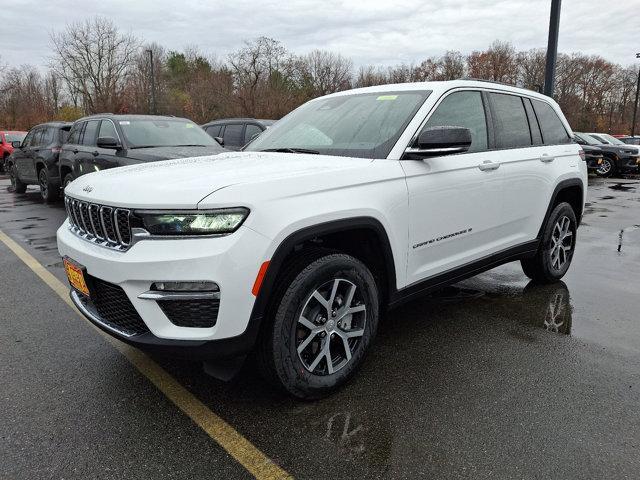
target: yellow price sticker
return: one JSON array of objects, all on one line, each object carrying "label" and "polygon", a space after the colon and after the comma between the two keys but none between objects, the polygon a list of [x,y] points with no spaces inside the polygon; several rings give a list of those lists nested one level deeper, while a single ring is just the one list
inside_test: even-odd
[{"label": "yellow price sticker", "polygon": [[377,99],[379,101],[386,101],[393,100],[397,99],[398,95],[381,95],[383,96],[378,96]]}]

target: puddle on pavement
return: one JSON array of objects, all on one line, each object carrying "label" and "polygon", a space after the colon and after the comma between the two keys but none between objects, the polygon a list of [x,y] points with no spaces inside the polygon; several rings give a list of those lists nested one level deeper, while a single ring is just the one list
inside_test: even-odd
[{"label": "puddle on pavement", "polygon": [[622,184],[624,183],[618,183],[614,185],[610,185],[608,188],[619,191],[631,191],[635,190],[636,187],[631,185],[636,185],[640,182],[634,182],[632,183],[628,183]]}]

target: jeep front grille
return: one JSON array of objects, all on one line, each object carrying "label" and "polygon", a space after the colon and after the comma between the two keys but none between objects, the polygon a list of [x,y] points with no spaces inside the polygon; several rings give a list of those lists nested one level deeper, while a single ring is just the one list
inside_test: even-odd
[{"label": "jeep front grille", "polygon": [[124,251],[130,247],[132,238],[130,222],[131,210],[111,207],[83,201],[66,196],[65,205],[71,229],[77,235],[84,239],[108,248]]}]

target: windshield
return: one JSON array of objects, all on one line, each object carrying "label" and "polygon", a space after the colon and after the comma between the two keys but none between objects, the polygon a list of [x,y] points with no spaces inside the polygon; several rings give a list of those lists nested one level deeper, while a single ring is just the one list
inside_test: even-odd
[{"label": "windshield", "polygon": [[10,143],[15,141],[19,141],[22,142],[26,136],[26,132],[14,132],[10,133],[5,133],[5,139],[6,143]]},{"label": "windshield", "polygon": [[578,133],[574,132],[574,136],[576,137],[583,142],[589,145],[601,145],[605,142],[603,142],[589,135],[582,133]]},{"label": "windshield", "polygon": [[118,122],[123,132],[129,148],[163,147],[170,146],[210,146],[222,150],[218,143],[212,138],[201,128],[193,122],[181,119],[137,119],[119,120]]},{"label": "windshield", "polygon": [[396,92],[361,93],[342,95],[310,101],[292,112],[264,132],[246,147],[246,151],[263,151],[276,150],[367,158],[386,158],[394,145],[410,121],[429,95],[429,91],[412,90]]},{"label": "windshield", "polygon": [[603,139],[605,142],[616,145],[624,145],[624,142],[623,142],[616,138],[608,134],[597,134],[597,137]]},{"label": "windshield", "polygon": [[636,145],[640,145],[640,138],[631,137],[627,137],[623,139],[623,143],[627,144]]}]

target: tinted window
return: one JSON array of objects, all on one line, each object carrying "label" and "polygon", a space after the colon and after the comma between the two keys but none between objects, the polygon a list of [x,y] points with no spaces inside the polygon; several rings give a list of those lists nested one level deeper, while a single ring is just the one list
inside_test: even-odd
[{"label": "tinted window", "polygon": [[570,138],[562,122],[552,107],[548,104],[542,101],[532,100],[535,112],[541,127],[543,139],[545,144],[560,144],[570,142]]},{"label": "tinted window", "polygon": [[67,142],[70,144],[79,144],[79,141],[80,133],[84,124],[84,122],[78,122],[80,123],[75,123],[72,127]]},{"label": "tinted window", "polygon": [[63,127],[65,128],[60,128],[59,131],[58,135],[59,143],[63,144],[67,142],[68,136],[69,138],[70,128],[68,127]]},{"label": "tinted window", "polygon": [[214,125],[206,128],[206,132],[212,137],[219,137],[222,126],[220,125]]},{"label": "tinted window", "polygon": [[483,151],[487,149],[487,130],[485,113],[481,93],[472,91],[463,91],[454,93],[446,97],[437,108],[426,123],[424,128],[440,126],[457,126],[467,128],[471,130],[472,142],[469,152]]},{"label": "tinted window", "polygon": [[244,141],[243,132],[244,124],[230,124],[226,125],[223,136],[225,146],[234,146],[239,147],[244,145]]},{"label": "tinted window", "polygon": [[110,137],[118,139],[118,135],[115,128],[114,124],[109,120],[102,120],[101,123],[98,135],[98,138],[103,137]]},{"label": "tinted window", "polygon": [[93,120],[87,121],[82,139],[82,145],[90,145],[92,146],[96,144],[97,132],[100,122],[99,120]]},{"label": "tinted window", "polygon": [[27,135],[23,141],[21,145],[21,146],[26,147],[30,146],[34,136],[35,132],[35,130],[30,130]]},{"label": "tinted window", "polygon": [[258,126],[254,124],[247,124],[246,126],[244,138],[244,144],[245,144],[252,140],[253,137],[260,134],[263,130]]},{"label": "tinted window", "polygon": [[535,145],[539,145],[543,143],[540,128],[530,100],[526,98],[523,98],[531,132],[533,144]]},{"label": "tinted window", "polygon": [[493,102],[495,118],[494,122],[496,129],[496,142],[498,148],[511,148],[529,146],[532,144],[527,117],[521,97],[513,95],[505,94],[490,93]]},{"label": "tinted window", "polygon": [[42,140],[43,134],[45,129],[41,128],[39,128],[34,132],[34,136],[32,137],[30,145],[33,146],[38,146],[42,145]]},{"label": "tinted window", "polygon": [[55,134],[55,133],[57,129],[54,127],[49,127],[45,129],[43,129],[43,134],[41,140],[41,144],[44,145],[48,145],[54,142]]}]

